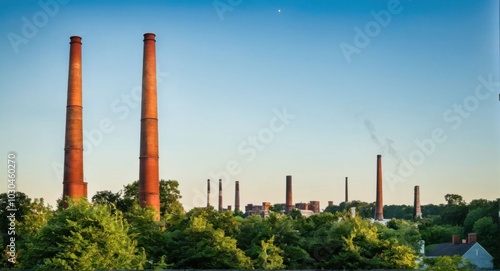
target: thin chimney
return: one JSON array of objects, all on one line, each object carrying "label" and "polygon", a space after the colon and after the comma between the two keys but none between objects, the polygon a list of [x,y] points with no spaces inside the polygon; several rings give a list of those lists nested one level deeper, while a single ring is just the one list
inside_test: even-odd
[{"label": "thin chimney", "polygon": [[70,39],[70,49],[67,98],[66,119],[65,144],[64,172],[63,183],[63,203],[66,208],[67,204],[66,198],[69,197],[77,201],[81,197],[87,197],[87,184],[84,180],[83,165],[83,154],[82,101],[82,82],[81,41],[81,37],[73,36]]},{"label": "thin chimney", "polygon": [[377,155],[377,175],[376,179],[377,183],[376,196],[375,216],[374,219],[380,221],[384,220],[383,213],[383,203],[382,182],[382,170],[381,159],[381,155]]},{"label": "thin chimney", "polygon": [[223,206],[222,189],[222,181],[223,180],[219,179],[219,200],[218,209],[219,211],[223,211]]},{"label": "thin chimney", "polygon": [[207,209],[210,205],[210,179],[207,179]]},{"label": "thin chimney", "polygon": [[285,209],[285,213],[290,213],[293,209],[294,207],[292,197],[292,176],[288,175],[287,177],[286,175],[286,198]]},{"label": "thin chimney", "polygon": [[460,244],[460,240],[459,235],[455,234],[453,235],[452,236],[452,243],[453,245]]},{"label": "thin chimney", "polygon": [[144,39],[142,86],[141,120],[140,149],[139,190],[139,202],[142,207],[151,206],[156,210],[157,216],[159,220],[160,207],[159,188],[159,174],[158,127],[157,102],[156,67],[155,34],[151,33],[145,33]]},{"label": "thin chimney", "polygon": [[346,204],[349,200],[348,199],[348,177],[345,177],[345,202]]},{"label": "thin chimney", "polygon": [[240,196],[239,185],[239,181],[236,181],[235,184],[235,211],[240,211]]},{"label": "thin chimney", "polygon": [[422,215],[420,201],[420,193],[419,186],[415,186],[414,189],[414,217],[415,219],[422,218]]}]

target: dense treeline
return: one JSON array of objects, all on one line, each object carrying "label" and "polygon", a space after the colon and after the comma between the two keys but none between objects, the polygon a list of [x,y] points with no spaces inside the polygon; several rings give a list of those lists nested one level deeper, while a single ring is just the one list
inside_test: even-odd
[{"label": "dense treeline", "polygon": [[[16,264],[7,262],[8,252],[2,256],[2,267],[41,270],[68,269],[86,270],[101,269],[317,269],[415,269],[420,259],[421,239],[430,244],[449,241],[453,233],[464,235],[472,230],[478,233],[479,242],[493,254],[499,251],[492,240],[498,240],[498,203],[484,200],[475,200],[466,205],[459,195],[446,195],[447,204],[423,206],[425,220],[414,221],[408,215],[414,211],[408,206],[386,206],[385,217],[395,217],[385,226],[368,220],[373,214],[373,204],[354,201],[346,205],[330,206],[324,213],[306,218],[296,211],[289,215],[273,212],[266,218],[255,215],[246,217],[240,212],[219,212],[211,208],[197,208],[185,213],[179,201],[181,197],[177,182],[161,180],[160,184],[161,210],[161,221],[155,221],[154,210],[140,208],[137,203],[138,183],[129,184],[117,193],[102,190],[92,197],[92,203],[81,201],[77,204],[71,202],[66,210],[59,207],[55,210],[38,199],[32,200],[22,192],[17,192],[16,199],[19,208],[16,212]],[[6,228],[9,223],[6,217],[7,194],[0,194],[0,226]],[[460,259],[438,259],[429,268],[440,265],[461,264]],[[359,211],[354,218],[346,210],[355,205]],[[1,231],[4,248],[9,242],[7,232]]]},{"label": "dense treeline", "polygon": [[[500,199],[495,201],[490,201],[483,199],[476,199],[467,204],[460,195],[452,194],[448,194],[444,197],[447,204],[430,204],[421,206],[423,218],[416,221],[422,238],[426,245],[439,244],[437,243],[451,242],[451,235],[458,234],[462,240],[467,238],[468,233],[477,233],[479,242],[494,258],[494,266],[500,267],[500,229],[500,213],[499,209],[500,205]],[[325,211],[334,213],[340,211],[347,210],[352,207],[356,207],[360,215],[365,218],[372,218],[374,213],[374,203],[369,203],[358,201],[351,202],[327,207]],[[413,206],[405,205],[386,205],[384,208],[384,217],[408,220],[413,220]]]}]

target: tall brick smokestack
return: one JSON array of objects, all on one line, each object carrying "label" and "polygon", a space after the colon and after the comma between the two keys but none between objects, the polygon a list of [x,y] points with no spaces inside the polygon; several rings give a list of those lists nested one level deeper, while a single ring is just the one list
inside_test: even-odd
[{"label": "tall brick smokestack", "polygon": [[139,191],[139,202],[142,207],[151,206],[156,210],[158,220],[159,218],[160,206],[159,189],[159,174],[158,127],[157,104],[156,67],[155,34],[147,33],[144,36],[143,66],[142,85],[141,122],[140,147],[140,154]]},{"label": "tall brick smokestack", "polygon": [[414,189],[414,218],[416,219],[418,218],[422,218],[422,215],[420,201],[420,193],[419,186],[415,186]]},{"label": "tall brick smokestack", "polygon": [[236,181],[235,184],[235,211],[240,211],[240,196],[239,185],[239,181]]},{"label": "tall brick smokestack", "polygon": [[384,220],[383,213],[383,203],[382,182],[382,170],[381,159],[381,155],[377,155],[377,183],[376,198],[375,215],[374,219],[380,221]]},{"label": "tall brick smokestack", "polygon": [[66,115],[65,148],[63,188],[63,198],[64,206],[67,207],[66,197],[70,197],[77,201],[79,197],[87,197],[87,184],[84,180],[83,167],[83,153],[82,102],[82,84],[81,41],[81,37],[73,36],[70,39],[70,47],[69,64],[67,102]]},{"label": "tall brick smokestack", "polygon": [[345,202],[346,204],[349,200],[348,199],[348,177],[345,177]]},{"label": "tall brick smokestack", "polygon": [[207,209],[210,205],[210,179],[207,179]]},{"label": "tall brick smokestack", "polygon": [[222,181],[223,180],[219,179],[219,198],[218,209],[219,211],[223,211],[223,206],[222,189]]},{"label": "tall brick smokestack", "polygon": [[285,209],[285,213],[289,213],[293,210],[294,206],[292,196],[292,176],[288,175],[287,177],[286,175],[286,198]]}]

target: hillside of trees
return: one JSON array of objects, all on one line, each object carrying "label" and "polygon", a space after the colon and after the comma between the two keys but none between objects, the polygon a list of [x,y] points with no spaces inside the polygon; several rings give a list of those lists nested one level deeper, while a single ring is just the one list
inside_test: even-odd
[{"label": "hillside of trees", "polygon": [[[160,181],[161,221],[155,221],[155,214],[152,208],[142,208],[137,204],[138,181],[126,185],[120,192],[102,191],[95,194],[90,202],[83,200],[76,204],[71,201],[65,210],[60,203],[55,209],[48,205],[41,199],[32,199],[20,191],[16,195],[16,263],[8,262],[10,238],[6,231],[2,230],[2,244],[5,249],[0,268],[40,270],[179,269],[411,269],[422,268],[421,239],[428,245],[451,241],[452,234],[459,234],[463,238],[470,232],[478,233],[478,242],[495,257],[495,266],[500,267],[499,201],[479,199],[467,203],[458,195],[450,194],[445,196],[446,204],[422,206],[423,219],[413,220],[413,206],[401,205],[384,206],[384,218],[393,218],[385,225],[370,222],[374,212],[374,203],[356,201],[330,206],[322,213],[305,218],[297,210],[288,215],[273,211],[267,218],[256,215],[246,217],[243,213],[229,211],[219,212],[211,208],[195,208],[186,213],[179,201],[181,197],[177,181]],[[469,266],[458,257],[445,257],[432,261],[426,261],[426,270],[468,270]],[[7,194],[0,194],[0,228],[9,229]],[[357,207],[357,216],[353,218],[347,210],[351,207]]]}]

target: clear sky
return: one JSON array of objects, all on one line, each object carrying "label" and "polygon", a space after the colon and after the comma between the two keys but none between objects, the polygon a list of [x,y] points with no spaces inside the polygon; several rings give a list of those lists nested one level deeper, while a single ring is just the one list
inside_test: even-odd
[{"label": "clear sky", "polygon": [[[84,169],[90,197],[100,190],[118,191],[126,184],[138,179],[140,118],[139,102],[142,71],[143,33],[156,33],[161,179],[178,179],[185,209],[206,205],[206,179],[212,179],[212,203],[217,204],[217,180],[222,176],[224,183],[224,205],[234,205],[234,181],[240,181],[241,203],[285,202],[285,175],[293,175],[294,202],[320,201],[323,209],[331,199],[337,204],[344,200],[344,178],[349,177],[350,200],[375,201],[376,154],[381,154],[384,172],[384,204],[413,204],[413,186],[420,185],[422,203],[443,203],[446,193],[461,194],[467,202],[476,198],[494,199],[500,197],[499,2],[495,0],[443,1],[428,0],[340,1],[217,0],[213,1],[107,1],[49,0],[33,1],[1,0],[0,6],[0,152],[5,162],[8,151],[18,152],[18,189],[33,198],[43,197],[52,205],[62,194],[62,173],[69,50],[69,36],[82,36],[85,160]],[[99,128],[102,121],[113,123],[109,129]],[[6,180],[6,165],[0,168],[1,179]]]}]

